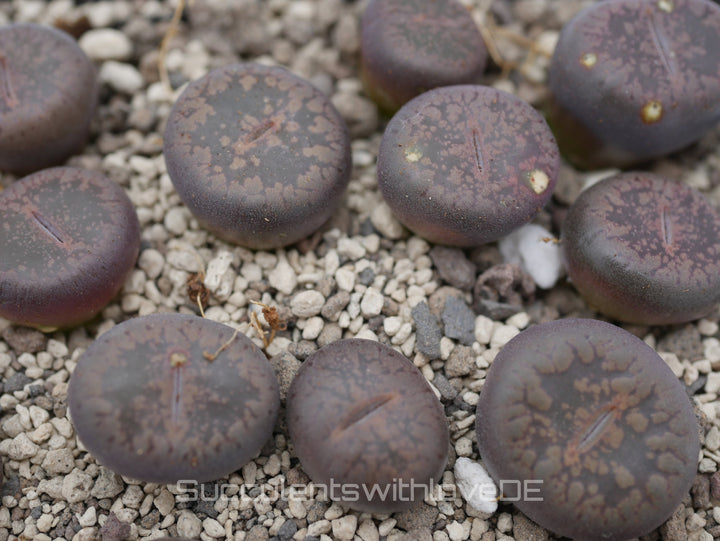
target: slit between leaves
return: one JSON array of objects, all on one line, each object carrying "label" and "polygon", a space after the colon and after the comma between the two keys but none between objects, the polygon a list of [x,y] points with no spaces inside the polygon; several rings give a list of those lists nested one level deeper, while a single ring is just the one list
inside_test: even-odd
[{"label": "slit between leaves", "polygon": [[394,393],[387,393],[375,396],[353,407],[333,431],[336,436],[343,432],[352,426],[359,423],[376,411],[398,396]]},{"label": "slit between leaves", "polygon": [[64,244],[64,240],[60,232],[44,217],[36,211],[32,211],[32,215],[34,219],[43,230],[57,242],[60,244]]},{"label": "slit between leaves", "polygon": [[11,108],[17,105],[18,103],[17,97],[14,91],[10,75],[10,70],[8,69],[6,57],[0,54],[0,90],[7,105]]},{"label": "slit between leaves", "polygon": [[606,429],[615,417],[614,408],[607,408],[594,421],[587,430],[585,430],[577,443],[577,449],[578,453],[583,453],[591,448],[602,436]]},{"label": "slit between leaves", "polygon": [[676,64],[668,45],[669,40],[662,27],[659,25],[656,17],[652,11],[650,11],[648,21],[651,34],[655,47],[659,54],[662,64],[670,76],[674,76],[676,72]]},{"label": "slit between leaves", "polygon": [[484,171],[484,162],[482,152],[482,148],[479,134],[477,130],[473,128],[472,133],[472,140],[474,151],[474,155],[477,168],[482,174]]},{"label": "slit between leaves", "polygon": [[663,207],[661,211],[661,223],[663,239],[667,247],[671,247],[673,242],[673,231],[672,222],[668,207]]},{"label": "slit between leaves", "polygon": [[173,386],[171,400],[171,420],[173,424],[178,424],[182,408],[181,403],[181,399],[183,383],[182,372],[182,366],[180,365],[172,368],[173,378]]}]

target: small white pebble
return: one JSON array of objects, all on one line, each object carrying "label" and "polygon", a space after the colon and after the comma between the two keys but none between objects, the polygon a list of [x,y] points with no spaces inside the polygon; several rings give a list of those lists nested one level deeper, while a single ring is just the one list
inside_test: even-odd
[{"label": "small white pebble", "polygon": [[332,528],[333,537],[342,541],[351,541],[354,537],[357,526],[357,516],[348,514],[343,517],[332,520],[331,524]]},{"label": "small white pebble", "polygon": [[335,274],[335,279],[339,289],[346,291],[352,291],[354,287],[355,283],[355,275],[353,271],[345,267],[342,267],[337,270]]},{"label": "small white pebble", "polygon": [[288,263],[287,259],[283,257],[278,262],[275,268],[268,273],[268,281],[270,285],[286,295],[290,295],[294,290],[297,285],[297,276],[291,265]]},{"label": "small white pebble", "polygon": [[363,316],[367,318],[379,315],[382,311],[384,300],[382,293],[373,287],[369,287],[365,292],[360,303],[360,310]]},{"label": "small white pebble", "polygon": [[455,463],[454,469],[455,481],[463,497],[471,507],[483,513],[492,514],[497,510],[497,489],[493,481],[482,466],[478,463],[464,457],[459,457]]},{"label": "small white pebble", "polygon": [[720,447],[720,431],[717,426],[712,426],[706,435],[705,440],[705,446],[708,450],[713,451],[717,451]]},{"label": "small white pebble", "polygon": [[383,321],[383,328],[386,334],[391,337],[396,335],[400,329],[403,323],[402,318],[395,316],[388,316]]},{"label": "small white pebble", "polygon": [[181,236],[187,229],[187,223],[186,212],[183,207],[172,207],[166,212],[163,223],[166,229],[171,233],[177,236]]},{"label": "small white pebble", "polygon": [[498,516],[497,525],[497,529],[503,533],[507,533],[511,531],[513,526],[512,516],[508,513],[502,513]]},{"label": "small white pebble", "polygon": [[490,341],[490,345],[494,347],[502,347],[520,332],[518,328],[509,325],[497,324],[492,334],[492,337]]},{"label": "small white pebble", "polygon": [[203,528],[206,534],[213,538],[220,538],[225,536],[225,530],[221,524],[216,520],[212,518],[208,517],[202,522]]},{"label": "small white pebble", "polygon": [[356,240],[347,238],[341,238],[338,242],[337,251],[342,255],[354,261],[363,258],[366,254],[366,249],[361,243]]},{"label": "small white pebble", "polygon": [[494,325],[493,320],[485,316],[481,315],[476,318],[474,332],[475,338],[480,345],[488,345],[492,336]]},{"label": "small white pebble", "polygon": [[143,87],[144,83],[143,77],[136,67],[130,64],[108,60],[101,67],[98,76],[100,81],[107,84],[116,91],[131,95],[137,92]]},{"label": "small white pebble", "polygon": [[325,301],[323,295],[317,291],[311,290],[307,290],[299,293],[294,296],[290,303],[290,307],[293,314],[298,317],[304,318],[308,318],[319,314]]},{"label": "small white pebble", "polygon": [[78,43],[81,48],[92,60],[100,61],[111,60],[126,60],[132,55],[132,43],[125,33],[119,30],[108,28],[99,28],[87,31],[83,34]]},{"label": "small white pebble", "polygon": [[712,336],[718,332],[719,328],[718,323],[707,319],[700,319],[697,324],[698,330],[702,336]]},{"label": "small white pebble", "polygon": [[378,531],[381,537],[387,536],[397,523],[397,520],[393,518],[389,518],[381,522],[378,527]]},{"label": "small white pebble", "polygon": [[315,316],[308,319],[305,324],[302,335],[304,340],[315,340],[320,334],[324,326],[324,319],[318,316]]},{"label": "small white pebble", "polygon": [[471,527],[470,521],[466,520],[461,523],[453,521],[445,526],[451,541],[463,541],[469,538]]}]

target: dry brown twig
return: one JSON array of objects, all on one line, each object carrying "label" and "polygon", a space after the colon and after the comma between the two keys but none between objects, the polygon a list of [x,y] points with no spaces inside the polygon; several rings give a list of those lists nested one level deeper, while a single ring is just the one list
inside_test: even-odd
[{"label": "dry brown twig", "polygon": [[224,343],[213,353],[208,353],[207,351],[203,351],[203,357],[210,362],[214,361],[221,352],[228,348],[231,344],[236,338],[239,333],[239,329],[235,329],[233,334],[230,339],[229,339]]},{"label": "dry brown twig", "polygon": [[258,301],[251,301],[251,303],[261,307],[263,316],[271,330],[269,339],[255,311],[250,311],[250,321],[252,326],[263,342],[265,350],[267,349],[274,339],[277,331],[282,331],[287,328],[287,324],[280,316],[275,308]]},{"label": "dry brown twig", "polygon": [[[550,58],[552,56],[552,52],[545,50],[535,41],[504,27],[497,25],[493,17],[489,12],[490,4],[488,3],[482,9],[482,18],[485,24],[479,24],[478,27],[489,54],[494,63],[501,68],[501,79],[507,78],[512,71],[516,70],[523,74],[527,66],[531,65],[537,56],[540,55]],[[511,41],[527,50],[528,53],[521,63],[506,61],[502,56],[497,45],[498,38],[502,38]]]},{"label": "dry brown twig", "polygon": [[[172,95],[173,90],[170,81],[166,63],[166,58],[171,40],[177,33],[180,20],[186,6],[186,0],[179,0],[165,35],[161,43],[158,59],[158,69],[160,79],[168,95]],[[192,5],[195,0],[187,0],[187,5]]]}]

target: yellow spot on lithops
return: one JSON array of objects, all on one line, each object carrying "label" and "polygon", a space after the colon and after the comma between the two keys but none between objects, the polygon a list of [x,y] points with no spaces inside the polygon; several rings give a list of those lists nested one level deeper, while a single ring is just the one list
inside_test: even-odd
[{"label": "yellow spot on lithops", "polygon": [[406,160],[410,162],[415,162],[419,161],[422,157],[421,153],[414,150],[407,150],[405,153]]},{"label": "yellow spot on lithops", "polygon": [[655,100],[651,100],[644,105],[641,111],[641,117],[643,121],[648,124],[652,124],[657,122],[661,120],[663,113],[663,108],[660,102]]},{"label": "yellow spot on lithops", "polygon": [[186,355],[178,352],[173,352],[170,356],[171,367],[178,367],[183,365],[187,363],[188,359]]},{"label": "yellow spot on lithops", "polygon": [[659,9],[667,13],[671,13],[674,9],[674,4],[673,0],[658,0],[657,4]]},{"label": "yellow spot on lithops", "polygon": [[531,171],[527,174],[527,180],[529,184],[532,189],[536,194],[540,194],[544,192],[548,187],[550,180],[547,174],[540,170],[536,169]]},{"label": "yellow spot on lithops", "polygon": [[597,60],[597,54],[589,52],[591,53],[586,53],[581,56],[580,62],[583,66],[587,68],[592,68],[596,64]]}]

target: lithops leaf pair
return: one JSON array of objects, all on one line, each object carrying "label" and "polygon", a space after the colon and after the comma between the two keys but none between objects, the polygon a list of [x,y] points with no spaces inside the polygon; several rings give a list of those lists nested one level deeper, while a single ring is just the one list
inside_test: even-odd
[{"label": "lithops leaf pair", "polygon": [[582,12],[563,28],[550,66],[549,83],[552,93],[551,122],[563,153],[576,164],[591,168],[612,165],[623,167],[647,161],[683,148],[698,139],[720,121],[720,6],[707,0],[618,0],[597,3]]}]

